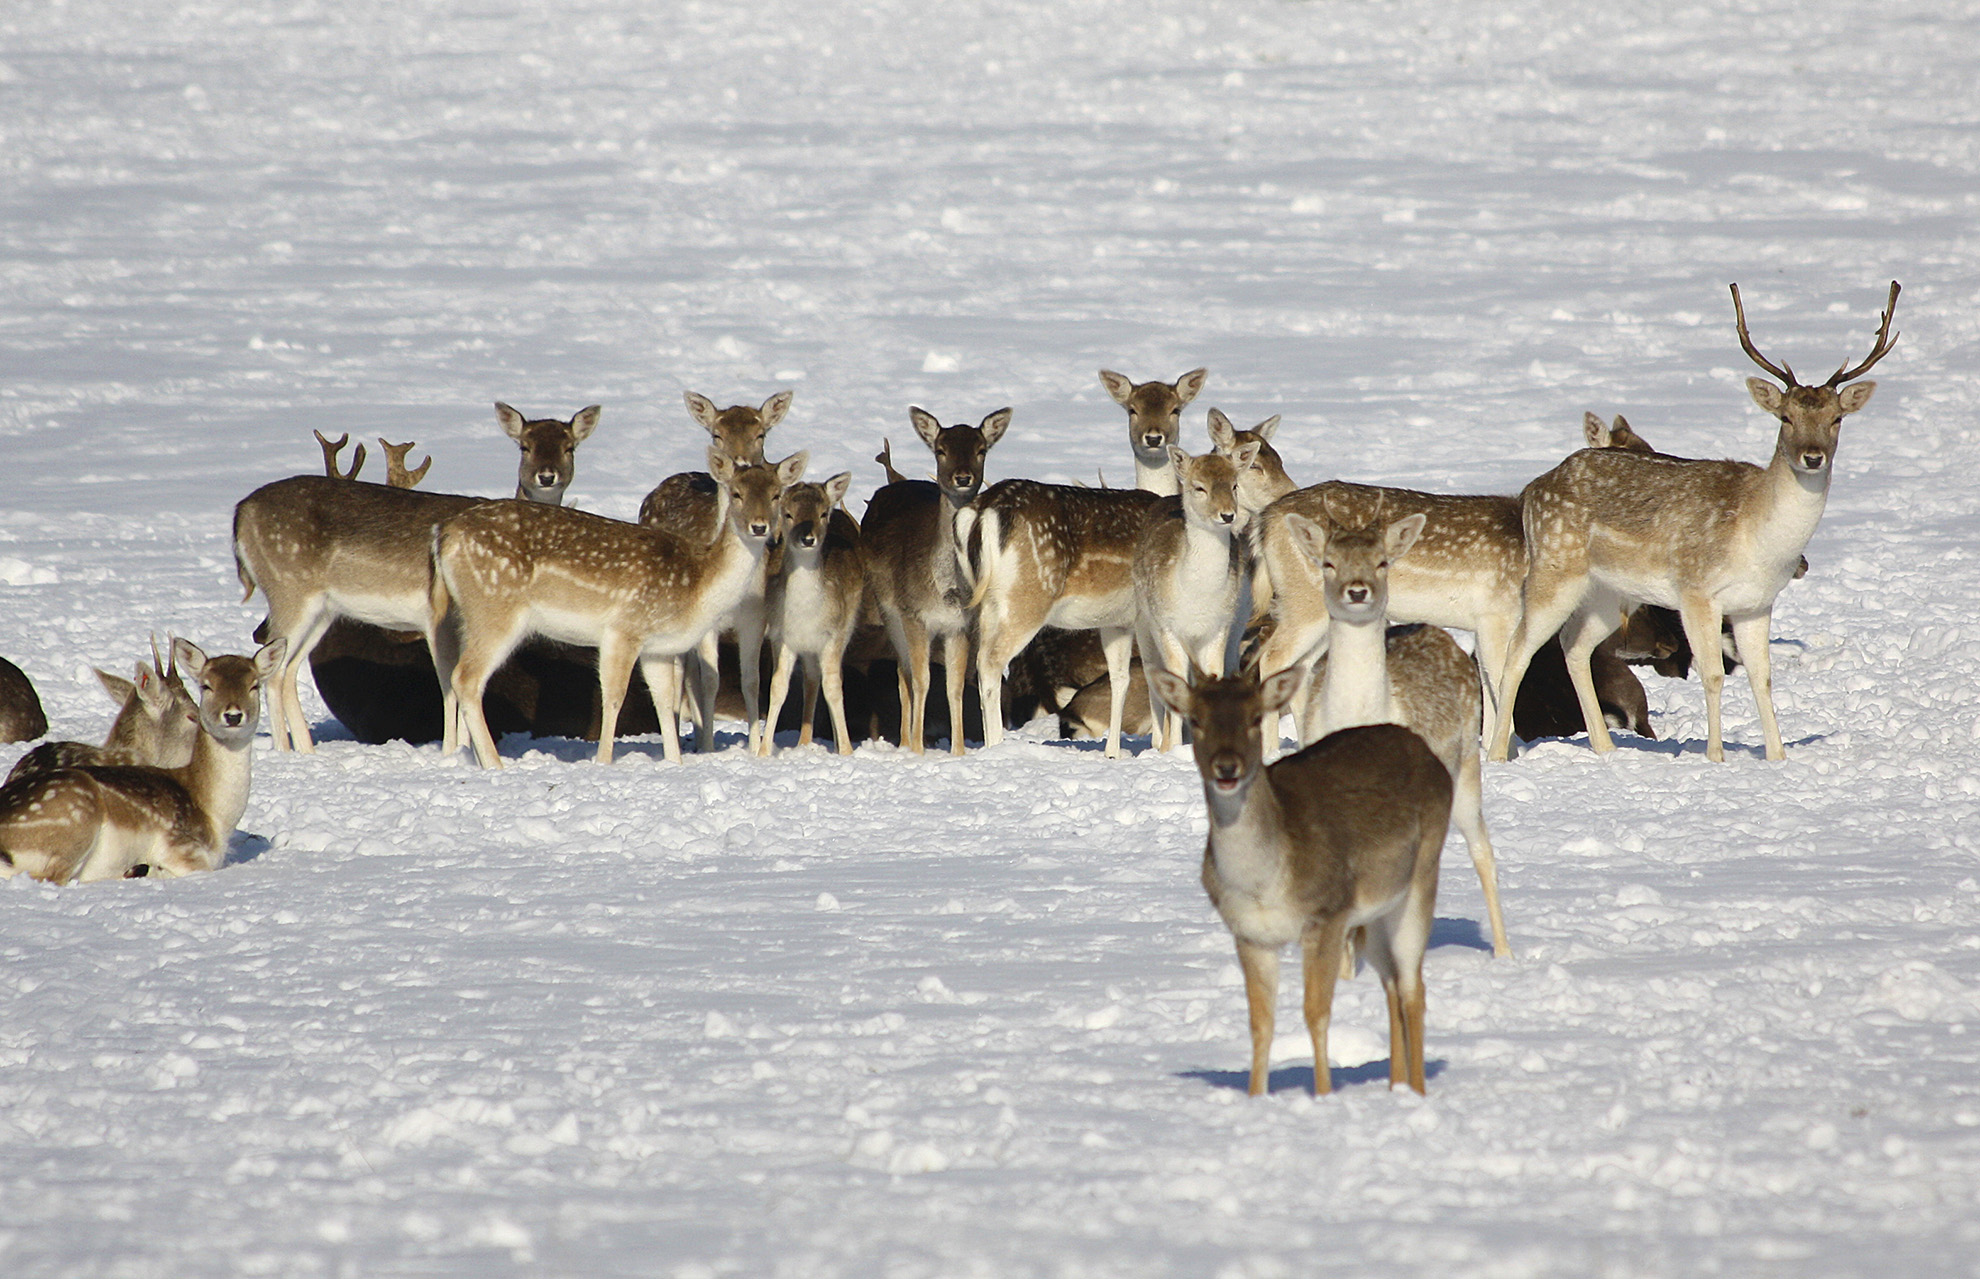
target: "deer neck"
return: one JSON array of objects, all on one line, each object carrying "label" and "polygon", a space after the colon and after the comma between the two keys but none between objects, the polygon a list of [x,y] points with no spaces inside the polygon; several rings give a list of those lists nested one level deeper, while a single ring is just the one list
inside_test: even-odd
[{"label": "deer neck", "polygon": [[1779,440],[1768,466],[1759,478],[1757,516],[1752,533],[1756,549],[1768,557],[1794,562],[1812,537],[1824,512],[1835,464],[1833,458],[1818,474],[1798,470],[1790,460],[1790,448]]},{"label": "deer neck", "polygon": [[224,853],[228,840],[245,811],[250,788],[253,729],[249,727],[232,742],[223,742],[203,728],[195,743],[192,760],[182,768],[168,770],[186,789],[206,819],[213,846]]},{"label": "deer neck", "polygon": [[1145,454],[1138,446],[1134,446],[1134,452],[1137,488],[1165,496],[1174,496],[1180,493],[1180,480],[1165,450]]},{"label": "deer neck", "polygon": [[1261,765],[1247,786],[1235,795],[1221,795],[1207,780],[1204,786],[1209,815],[1208,851],[1226,890],[1262,897],[1279,884],[1284,874],[1283,837],[1285,814],[1269,773]]},{"label": "deer neck", "polygon": [[1394,722],[1392,691],[1387,670],[1386,613],[1378,611],[1371,620],[1351,620],[1330,614],[1326,663],[1319,695],[1321,713],[1325,732],[1377,723]]}]

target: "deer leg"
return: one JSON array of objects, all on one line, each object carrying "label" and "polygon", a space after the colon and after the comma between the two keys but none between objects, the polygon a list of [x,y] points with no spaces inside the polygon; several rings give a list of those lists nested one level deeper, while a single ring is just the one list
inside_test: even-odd
[{"label": "deer leg", "polygon": [[[1158,752],[1165,752],[1169,748],[1170,710],[1162,700],[1151,677],[1146,680],[1147,699],[1150,711],[1151,743]],[[1158,645],[1154,635],[1138,630],[1135,639],[1136,647],[1143,657],[1145,677],[1157,670],[1169,670],[1168,666],[1157,657]]]},{"label": "deer leg", "polygon": [[456,701],[479,763],[486,769],[499,769],[504,767],[485,717],[483,698],[486,686],[494,670],[498,669],[524,637],[519,626],[508,635],[497,639],[464,631],[461,656],[454,666],[452,681]]},{"label": "deer leg", "polygon": [[598,653],[601,717],[596,759],[601,765],[612,762],[617,723],[628,689],[633,667],[640,654],[637,641],[633,637],[608,629],[601,638]]},{"label": "deer leg", "polygon": [[1251,1096],[1263,1095],[1269,1088],[1270,1051],[1274,1037],[1279,966],[1279,955],[1276,947],[1254,945],[1238,939],[1237,954],[1245,981],[1252,1052],[1248,1091]]},{"label": "deer leg", "polygon": [[1305,931],[1302,936],[1304,994],[1303,1011],[1314,1054],[1313,1092],[1315,1096],[1329,1094],[1332,1089],[1327,1047],[1333,997],[1341,974],[1345,937],[1344,917],[1336,915]]},{"label": "deer leg", "polygon": [[815,716],[822,677],[821,660],[817,654],[807,654],[803,656],[804,680],[801,721],[799,731],[799,745],[811,745],[815,735]]},{"label": "deer leg", "polygon": [[[993,594],[985,598],[978,615],[977,678],[984,722],[984,746],[993,746],[1003,739],[1003,677],[1008,665],[1036,635],[1046,622],[1046,609],[1027,607],[1023,616],[1014,612],[1017,600],[1010,598],[1000,600]],[[1109,754],[1119,754],[1117,737]],[[1116,703],[1115,726],[1120,722]]]},{"label": "deer leg", "polygon": [[930,641],[925,624],[918,617],[908,616],[901,621],[907,650],[901,654],[902,666],[907,678],[908,697],[903,723],[903,742],[913,754],[924,754],[926,703],[930,685]]},{"label": "deer leg", "polygon": [[[1502,675],[1508,660],[1508,649],[1517,626],[1517,613],[1507,611],[1488,614],[1477,619],[1477,627],[1474,633],[1474,657],[1479,667],[1483,694],[1483,728],[1481,740],[1488,743],[1494,740],[1497,716],[1503,712],[1497,697]],[[1503,713],[1510,715],[1510,707],[1505,707]]]},{"label": "deer leg", "polygon": [[774,736],[783,706],[787,700],[792,671],[797,659],[797,652],[788,643],[779,643],[776,663],[772,675],[768,701],[765,707],[766,725],[760,740],[752,740],[749,749],[750,753],[765,757],[771,754]]},{"label": "deer leg", "polygon": [[1772,697],[1770,644],[1771,610],[1731,620],[1739,661],[1746,667],[1750,686],[1753,692],[1765,742],[1765,758],[1771,761],[1784,759],[1784,746],[1778,726]]},{"label": "deer leg", "polygon": [[1492,935],[1495,957],[1511,957],[1511,951],[1500,906],[1495,855],[1482,814],[1482,769],[1479,752],[1476,748],[1464,750],[1455,774],[1451,820],[1462,833],[1482,889]]},{"label": "deer leg", "polygon": [[760,715],[762,697],[761,671],[765,629],[765,617],[760,599],[753,607],[748,602],[736,612],[734,622],[738,645],[741,690],[746,713],[748,740],[753,747],[767,734]]},{"label": "deer leg", "polygon": [[[695,707],[696,741],[697,754],[714,751],[714,724],[720,684],[719,645],[721,627],[717,626],[706,633],[691,655],[685,659],[691,672],[687,679],[676,682],[692,689]],[[675,701],[681,701],[678,693]]]},{"label": "deer leg", "polygon": [[1722,762],[1724,758],[1721,715],[1724,678],[1724,654],[1720,640],[1722,616],[1716,602],[1707,596],[1687,596],[1681,602],[1680,617],[1705,693],[1707,716],[1707,759],[1714,762]]},{"label": "deer leg", "polygon": [[1121,740],[1126,695],[1130,676],[1130,665],[1133,654],[1133,633],[1130,628],[1099,628],[1101,646],[1107,662],[1109,683],[1109,726],[1105,756],[1118,759],[1122,753]]},{"label": "deer leg", "polygon": [[1620,600],[1606,592],[1597,590],[1588,595],[1560,634],[1560,642],[1569,676],[1588,731],[1591,749],[1598,754],[1610,753],[1615,748],[1595,688],[1591,665],[1593,650],[1614,630],[1620,619]]},{"label": "deer leg", "polygon": [[443,756],[455,753],[460,748],[462,723],[458,702],[453,691],[452,672],[459,660],[460,648],[458,624],[447,616],[432,619],[426,634],[429,651],[442,692],[442,733],[441,752]]},{"label": "deer leg", "polygon": [[833,728],[836,752],[841,755],[853,754],[853,745],[848,728],[844,703],[843,671],[844,657],[844,644],[839,644],[820,655],[822,685]]},{"label": "deer leg", "polygon": [[[1512,710],[1519,685],[1535,652],[1558,633],[1578,607],[1587,587],[1585,576],[1579,578],[1531,560],[1522,590],[1523,606],[1520,619],[1507,646],[1505,664],[1500,672],[1495,700],[1497,709],[1486,759],[1500,763],[1509,758],[1513,721]],[[1601,723],[1598,709],[1595,722]]]},{"label": "deer leg", "polygon": [[685,657],[665,657],[643,656],[638,664],[646,681],[663,737],[663,757],[671,762],[679,762],[681,758],[678,723],[683,695]]},{"label": "deer leg", "polygon": [[[946,689],[950,716],[951,738],[951,753],[959,757],[966,751],[966,732],[964,712],[964,702],[969,654],[968,635],[963,632],[954,632],[943,636]],[[988,725],[994,722],[1001,728],[1002,718],[1000,705],[983,700],[982,711],[988,735]]]},{"label": "deer leg", "polygon": [[285,635],[290,637],[286,659],[276,682],[277,696],[270,697],[271,735],[277,749],[313,753],[313,740],[300,702],[298,682],[301,670],[334,621],[334,616],[322,596],[311,600],[306,608],[278,621],[273,607],[270,613],[270,636]]}]

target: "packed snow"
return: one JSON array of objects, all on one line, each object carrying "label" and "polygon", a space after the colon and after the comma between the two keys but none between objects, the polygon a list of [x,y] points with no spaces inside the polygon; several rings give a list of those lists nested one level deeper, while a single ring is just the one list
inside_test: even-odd
[{"label": "packed snow", "polygon": [[884,746],[747,758],[730,724],[720,754],[666,765],[649,737],[600,768],[586,742],[509,738],[500,774],[432,748],[354,743],[306,688],[319,754],[257,753],[254,792],[227,866],[205,877],[60,888],[13,878],[0,891],[0,1270],[16,1276],[763,1275],[1975,1275],[1980,1265],[1980,235],[1980,11],[1947,3],[1752,0],[1738,5],[1235,0],[735,3],[40,0],[0,10],[0,651],[35,679],[57,736],[97,739],[112,715],[88,667],[127,672],[156,631],[243,653],[261,601],[241,602],[227,536],[231,504],[265,481],[320,469],[311,430],[418,442],[430,490],[506,494],[514,469],[492,402],[536,416],[604,405],[568,501],[626,519],[655,481],[702,458],[683,389],[729,404],[796,390],[770,453],[810,449],[814,478],[851,469],[858,513],[884,436],[910,475],[926,469],[907,405],[959,422],[1015,407],[989,476],[1125,481],[1124,419],[1094,376],[1212,370],[1185,439],[1198,452],[1209,405],[1245,424],[1283,413],[1277,441],[1294,476],[1510,493],[1578,444],[1582,412],[1621,413],[1667,452],[1765,460],[1773,424],[1748,401],[1726,284],[1739,281],[1758,345],[1814,378],[1867,352],[1890,279],[1906,286],[1876,398],[1846,424],[1828,513],[1777,610],[1773,660],[1788,760],[1768,765],[1743,675],[1727,680],[1727,763],[1706,763],[1700,686],[1644,673],[1660,740],[1548,741],[1485,776],[1515,957],[1493,960],[1462,842],[1449,846],[1428,976],[1428,1098],[1389,1090],[1382,994],[1365,973],[1336,1002],[1332,1097],[1309,1097],[1312,1061],[1288,980],[1270,1097],[1245,1098],[1246,1014],[1231,942],[1198,885],[1204,802],[1186,754],[1107,759],[1036,724],[991,751],[913,757]]}]

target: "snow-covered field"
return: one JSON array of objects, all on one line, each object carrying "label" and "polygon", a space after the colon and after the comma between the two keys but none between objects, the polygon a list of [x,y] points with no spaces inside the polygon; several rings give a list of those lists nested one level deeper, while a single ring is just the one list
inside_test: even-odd
[{"label": "snow-covered field", "polygon": [[1580,741],[1546,744],[1485,779],[1516,959],[1489,957],[1476,882],[1454,841],[1429,965],[1429,1099],[1388,1092],[1380,989],[1364,974],[1336,1005],[1334,1096],[1316,1102],[1289,982],[1272,1097],[1246,1100],[1244,1004],[1228,939],[1196,883],[1204,817],[1186,757],[1116,760],[1033,732],[968,758],[725,754],[668,767],[648,740],[601,769],[582,743],[513,741],[499,776],[422,749],[331,740],[311,759],[264,753],[230,865],[209,877],[61,890],[16,879],[0,887],[0,1271],[10,1275],[1823,1275],[1980,1273],[1980,306],[1980,14],[1970,4],[1755,0],[1737,5],[1222,0],[794,3],[27,0],[0,8],[0,645],[35,678],[59,735],[96,738],[110,716],[87,666],[128,667],[155,629],[242,652],[260,603],[240,604],[227,541],[229,507],[259,483],[319,465],[310,429],[419,441],[433,489],[503,493],[514,471],[491,401],[542,414],[605,405],[570,500],[628,518],[651,483],[701,457],[683,388],[729,403],[795,387],[796,408],[771,441],[871,490],[883,434],[919,474],[908,403],[957,421],[1016,406],[990,476],[1127,477],[1122,418],[1093,375],[1212,369],[1186,442],[1214,403],[1244,424],[1276,412],[1293,473],[1511,492],[1577,443],[1583,409],[1622,413],[1670,452],[1765,458],[1772,425],[1748,403],[1725,284],[1740,281],[1761,348],[1815,376],[1867,350],[1890,278],[1906,286],[1877,398],[1846,426],[1830,510],[1776,616],[1775,669],[1789,759],[1766,765],[1743,677],[1728,681],[1729,762],[1704,763],[1700,688],[1646,675],[1661,736],[1597,761]]}]

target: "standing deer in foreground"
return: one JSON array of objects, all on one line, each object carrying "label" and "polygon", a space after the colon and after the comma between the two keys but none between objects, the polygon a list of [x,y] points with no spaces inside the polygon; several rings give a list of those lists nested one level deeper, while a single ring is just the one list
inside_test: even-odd
[{"label": "standing deer in foreground", "polygon": [[[1559,631],[1592,746],[1598,754],[1614,749],[1590,676],[1589,653],[1617,624],[1625,600],[1677,608],[1700,671],[1707,706],[1707,759],[1722,762],[1721,705],[1724,677],[1719,638],[1722,619],[1729,620],[1753,689],[1769,761],[1785,758],[1771,695],[1770,628],[1774,599],[1794,574],[1825,508],[1842,418],[1868,404],[1877,383],[1855,381],[1891,351],[1897,336],[1889,331],[1901,287],[1893,281],[1871,353],[1853,367],[1846,362],[1821,386],[1801,386],[1787,366],[1769,363],[1750,339],[1737,285],[1731,286],[1738,336],[1747,356],[1784,385],[1753,377],[1746,384],[1755,403],[1780,420],[1773,457],[1765,468],[1747,462],[1685,459],[1610,449],[1584,449],[1526,486],[1522,498],[1527,547],[1522,616],[1499,681],[1502,704],[1545,637]],[[1509,755],[1510,716],[1496,724],[1489,757],[1501,761]]]},{"label": "standing deer in foreground", "polygon": [[1408,554],[1426,521],[1420,512],[1389,523],[1378,508],[1367,524],[1357,527],[1331,519],[1324,525],[1294,514],[1287,518],[1290,529],[1322,573],[1330,619],[1327,651],[1316,663],[1302,733],[1304,743],[1348,727],[1386,722],[1403,724],[1424,739],[1454,779],[1451,818],[1462,833],[1482,889],[1496,957],[1509,957],[1511,952],[1499,900],[1495,855],[1482,813],[1481,743],[1482,686],[1476,664],[1443,629],[1424,625],[1387,626],[1388,579],[1393,563]]},{"label": "standing deer in foreground", "polygon": [[125,765],[179,768],[190,760],[199,730],[199,706],[189,695],[178,671],[176,650],[169,665],[161,657],[154,636],[151,665],[138,661],[133,679],[128,681],[97,668],[94,672],[105,691],[120,708],[101,747],[73,741],[47,741],[21,757],[7,776],[8,784],[27,774],[83,765]]},{"label": "standing deer in foreground", "polygon": [[1266,766],[1261,722],[1281,713],[1303,683],[1303,674],[1287,670],[1262,681],[1249,669],[1236,677],[1198,677],[1193,684],[1165,671],[1150,674],[1162,698],[1188,720],[1210,817],[1201,882],[1234,938],[1246,986],[1252,1050],[1248,1092],[1255,1097],[1267,1091],[1275,1023],[1280,949],[1297,941],[1303,954],[1305,1018],[1313,1046],[1315,1095],[1332,1091],[1326,1048],[1332,1002],[1349,936],[1359,931],[1361,951],[1380,976],[1389,1007],[1390,1084],[1425,1092],[1423,959],[1434,921],[1438,869],[1452,804],[1452,776],[1417,734],[1391,723],[1346,729]]},{"label": "standing deer in foreground", "polygon": [[503,767],[483,712],[482,695],[490,676],[527,636],[536,634],[597,649],[602,714],[597,759],[610,764],[618,715],[636,661],[644,673],[660,720],[668,761],[680,759],[677,724],[679,659],[722,623],[758,576],[770,537],[781,521],[781,492],[802,477],[807,455],[800,452],[774,466],[739,467],[717,448],[709,449],[709,471],[718,484],[722,531],[712,544],[696,543],[663,531],[565,508],[526,503],[482,503],[443,523],[433,541],[429,632],[451,611],[458,626],[459,652],[448,670],[449,717],[463,721],[483,768]]},{"label": "standing deer in foreground", "polygon": [[780,566],[770,579],[766,607],[769,635],[777,651],[759,753],[768,757],[795,665],[801,657],[805,668],[799,746],[812,742],[817,699],[822,683],[838,754],[851,755],[853,747],[846,719],[843,679],[843,657],[861,615],[865,586],[860,526],[840,506],[852,480],[849,472],[837,474],[821,484],[797,483],[786,490],[783,498],[785,519]]},{"label": "standing deer in foreground", "polygon": [[[941,426],[940,420],[916,406],[908,411],[916,433],[935,455],[937,470],[934,482],[906,480],[886,485],[872,495],[861,523],[868,593],[880,615],[897,658],[902,743],[911,753],[923,753],[932,643],[941,640],[953,754],[964,753],[964,683],[968,658],[971,606],[960,560],[960,522],[981,490],[987,453],[1004,437],[1013,411],[1007,407],[986,415],[978,425]],[[996,705],[985,701],[983,711],[986,738],[999,721]]]},{"label": "standing deer in foreground", "polygon": [[89,765],[35,774],[0,789],[0,877],[20,873],[57,883],[152,875],[175,876],[216,869],[224,859],[230,837],[246,807],[251,778],[251,745],[259,718],[259,689],[280,667],[285,640],[277,638],[250,658],[230,655],[210,658],[188,640],[174,640],[174,661],[193,673],[199,690],[200,728],[189,763],[179,768]]},{"label": "standing deer in foreground", "polygon": [[[244,602],[259,588],[268,601],[267,636],[286,639],[286,662],[268,693],[271,731],[277,750],[314,751],[297,688],[300,669],[335,620],[345,618],[390,630],[422,632],[438,666],[449,659],[440,651],[446,639],[430,630],[431,543],[436,526],[486,498],[428,492],[323,476],[295,476],[259,487],[234,507],[233,546]],[[562,482],[533,490],[559,501],[569,481],[570,453],[595,428],[601,409],[592,405],[561,424],[548,419],[524,424],[542,452],[525,445],[518,491],[528,493],[546,455],[561,469]],[[521,415],[499,403],[496,410],[506,429]],[[455,725],[443,723],[446,738],[454,739]]]},{"label": "standing deer in foreground", "polygon": [[1098,376],[1111,397],[1127,410],[1129,440],[1135,461],[1137,488],[1173,497],[1178,491],[1176,477],[1167,452],[1180,441],[1181,411],[1201,390],[1207,377],[1207,369],[1199,368],[1186,373],[1170,384],[1157,380],[1139,384],[1119,373],[1102,369]]},{"label": "standing deer in foreground", "polygon": [[[1145,669],[1182,673],[1195,669],[1221,675],[1232,662],[1249,611],[1242,530],[1249,513],[1240,506],[1240,480],[1256,459],[1258,444],[1246,444],[1229,458],[1214,452],[1195,457],[1172,445],[1169,452],[1181,491],[1177,497],[1160,499],[1148,513],[1134,549],[1132,582],[1135,610],[1134,638]],[[1148,694],[1156,749],[1165,752],[1181,742],[1180,713],[1164,712],[1158,694]]]}]

